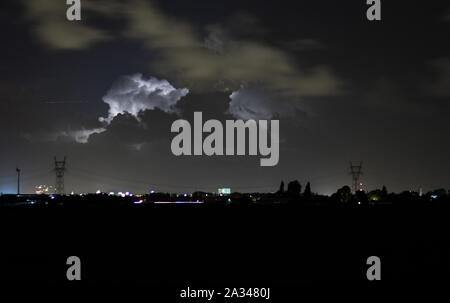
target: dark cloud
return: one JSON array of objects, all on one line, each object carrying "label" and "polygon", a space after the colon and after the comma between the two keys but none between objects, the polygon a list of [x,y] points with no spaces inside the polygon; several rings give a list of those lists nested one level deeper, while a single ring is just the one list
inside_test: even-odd
[{"label": "dark cloud", "polygon": [[298,117],[300,113],[304,113],[305,110],[300,101],[290,98],[282,97],[261,87],[249,88],[244,87],[239,90],[231,94],[230,97],[229,112],[236,118],[246,120],[252,119],[259,120],[266,120],[276,118]]},{"label": "dark cloud", "polygon": [[295,52],[312,51],[324,49],[325,47],[322,43],[316,40],[312,39],[297,39],[299,40],[288,41],[283,43],[284,48]]},{"label": "dark cloud", "polygon": [[19,84],[8,82],[4,82],[0,87],[0,93],[1,97],[0,108],[0,120],[2,124],[8,126],[0,129],[0,133],[6,132],[10,135],[15,135],[25,138],[30,141],[49,141],[56,140],[58,136],[72,134],[82,137],[83,128],[88,129],[94,129],[100,127],[101,125],[96,118],[88,114],[90,103],[68,101],[50,102],[37,96],[41,94],[41,90],[35,88],[31,85]]},{"label": "dark cloud", "polygon": [[92,135],[89,140],[89,144],[101,144],[110,145],[111,143],[120,145],[124,145],[133,148],[147,143],[159,141],[163,139],[167,139],[170,132],[170,127],[173,121],[179,118],[177,114],[170,114],[158,109],[153,110],[140,111],[137,117],[136,117],[128,112],[116,115],[110,124],[106,126],[104,132]]}]

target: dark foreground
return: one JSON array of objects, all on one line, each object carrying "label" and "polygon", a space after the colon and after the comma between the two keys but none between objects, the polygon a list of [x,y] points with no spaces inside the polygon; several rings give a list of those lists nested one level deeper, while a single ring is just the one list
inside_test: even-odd
[{"label": "dark foreground", "polygon": [[192,287],[272,287],[283,290],[275,293],[275,297],[293,297],[301,284],[312,283],[344,282],[346,286],[380,282],[368,282],[366,276],[368,256],[379,256],[382,262],[382,283],[446,281],[450,272],[450,253],[448,247],[449,209],[445,207],[426,207],[396,208],[391,206],[352,208],[296,207],[286,205],[256,206],[156,205],[149,207],[128,207],[102,210],[97,208],[89,209],[10,208],[0,210],[2,242],[0,256],[0,279],[4,281],[41,281],[75,283],[66,281],[66,258],[77,255],[82,261],[82,282],[107,282],[145,285],[155,293],[163,293],[168,302],[175,302],[180,288]]}]

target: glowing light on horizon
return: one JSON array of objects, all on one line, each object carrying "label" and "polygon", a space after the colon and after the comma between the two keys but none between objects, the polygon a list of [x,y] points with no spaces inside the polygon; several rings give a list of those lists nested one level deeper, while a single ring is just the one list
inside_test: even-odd
[{"label": "glowing light on horizon", "polygon": [[205,202],[201,201],[176,201],[172,202],[168,201],[157,201],[159,202],[154,202],[154,204],[202,204]]}]

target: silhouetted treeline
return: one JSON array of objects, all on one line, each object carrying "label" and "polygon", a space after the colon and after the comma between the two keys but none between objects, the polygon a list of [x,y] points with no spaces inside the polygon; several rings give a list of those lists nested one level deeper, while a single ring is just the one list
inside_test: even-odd
[{"label": "silhouetted treeline", "polygon": [[133,196],[122,196],[103,194],[71,195],[0,195],[0,207],[120,207],[128,206],[141,207],[158,204],[180,204],[193,203],[207,205],[224,205],[239,206],[262,205],[283,205],[296,207],[309,206],[334,207],[359,207],[392,206],[406,207],[415,206],[436,206],[441,205],[446,206],[450,205],[450,190],[438,189],[424,194],[412,191],[406,191],[399,193],[390,193],[384,185],[381,189],[369,191],[359,191],[353,192],[349,186],[343,186],[330,196],[314,193],[312,185],[308,182],[304,188],[298,180],[289,182],[286,190],[284,181],[281,182],[278,191],[271,193],[240,193],[236,192],[229,195],[203,192],[195,192],[191,194],[181,194],[153,192],[149,194]]}]

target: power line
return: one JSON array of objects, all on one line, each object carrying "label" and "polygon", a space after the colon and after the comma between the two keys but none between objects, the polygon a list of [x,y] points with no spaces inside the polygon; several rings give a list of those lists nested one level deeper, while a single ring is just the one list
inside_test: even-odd
[{"label": "power line", "polygon": [[[171,184],[154,183],[150,181],[131,179],[124,177],[117,176],[107,175],[94,171],[77,167],[78,168],[71,168],[69,171],[71,175],[83,175],[84,180],[87,176],[90,179],[97,179],[108,182],[118,182],[125,183],[147,187],[163,188],[168,189],[175,190],[197,188],[214,188],[218,184],[208,184],[210,185],[202,184],[200,187],[199,184],[175,184],[177,185]],[[237,186],[233,187],[241,190],[248,189],[269,189],[274,188],[274,184],[269,185],[255,186]]]}]

